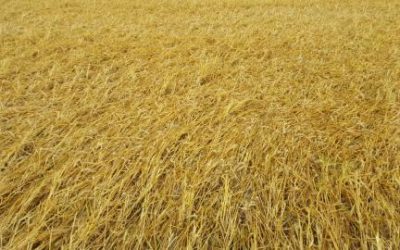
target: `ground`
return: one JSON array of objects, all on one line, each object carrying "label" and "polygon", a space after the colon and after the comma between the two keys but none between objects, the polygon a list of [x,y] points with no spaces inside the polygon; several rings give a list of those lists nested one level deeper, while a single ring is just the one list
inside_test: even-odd
[{"label": "ground", "polygon": [[218,1],[174,0],[118,0],[58,1],[0,0],[0,249],[139,249],[209,249],[213,248],[236,249],[400,249],[400,2],[395,0],[222,0]]}]

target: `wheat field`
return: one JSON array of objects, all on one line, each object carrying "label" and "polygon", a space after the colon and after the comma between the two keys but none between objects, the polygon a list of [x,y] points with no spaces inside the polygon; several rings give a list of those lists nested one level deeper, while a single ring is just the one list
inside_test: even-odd
[{"label": "wheat field", "polygon": [[114,0],[49,0],[0,0],[0,249],[400,249],[400,2],[395,0],[205,0]]}]

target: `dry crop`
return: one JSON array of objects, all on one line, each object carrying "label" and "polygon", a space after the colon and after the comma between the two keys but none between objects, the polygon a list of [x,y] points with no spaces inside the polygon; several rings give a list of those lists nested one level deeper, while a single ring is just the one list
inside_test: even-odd
[{"label": "dry crop", "polygon": [[400,1],[394,0],[205,0],[116,0],[112,1],[98,0],[0,0],[0,249],[130,249],[134,248],[155,249],[265,248],[288,249],[400,249]]}]

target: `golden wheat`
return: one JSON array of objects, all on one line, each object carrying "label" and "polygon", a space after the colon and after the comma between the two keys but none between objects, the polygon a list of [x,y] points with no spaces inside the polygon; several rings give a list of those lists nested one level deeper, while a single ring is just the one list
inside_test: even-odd
[{"label": "golden wheat", "polygon": [[0,249],[138,249],[209,249],[214,248],[237,249],[400,249],[400,2],[395,0],[350,0],[344,1],[302,0],[224,0],[216,1],[174,0],[166,1],[144,0],[86,1],[0,0]]}]

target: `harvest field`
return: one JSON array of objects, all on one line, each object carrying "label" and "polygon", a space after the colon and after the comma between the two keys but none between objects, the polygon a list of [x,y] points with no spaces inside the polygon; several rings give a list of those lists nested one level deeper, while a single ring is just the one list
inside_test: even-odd
[{"label": "harvest field", "polygon": [[392,0],[205,0],[114,0],[69,0],[0,0],[0,249],[258,249],[400,249],[400,1]]}]

